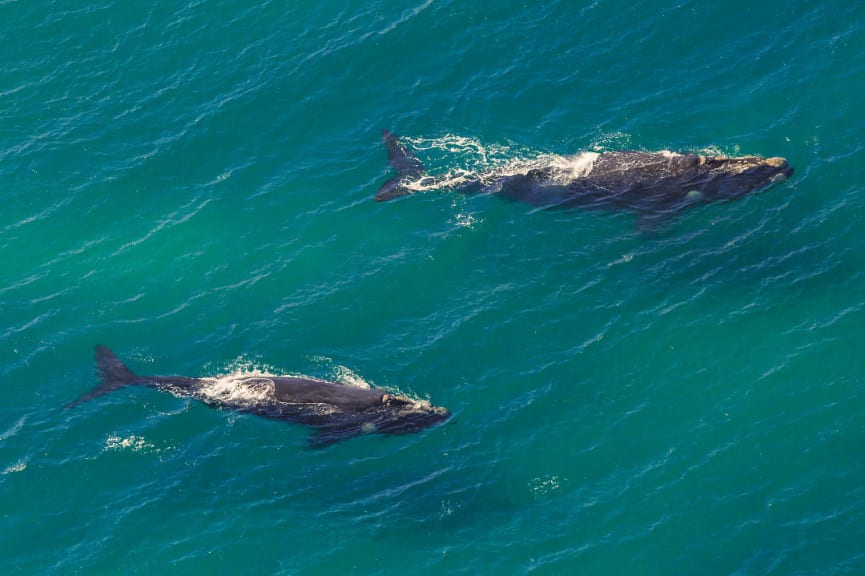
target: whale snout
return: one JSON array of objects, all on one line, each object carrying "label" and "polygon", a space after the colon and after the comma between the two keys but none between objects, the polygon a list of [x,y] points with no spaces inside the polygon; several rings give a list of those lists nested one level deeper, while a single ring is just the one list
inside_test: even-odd
[{"label": "whale snout", "polygon": [[435,406],[424,400],[413,400],[405,397],[393,395],[387,395],[384,405],[386,411],[376,422],[377,431],[381,433],[394,434],[401,434],[418,431],[441,423],[449,419],[451,415],[449,410],[443,407]]},{"label": "whale snout", "polygon": [[434,421],[444,421],[451,417],[451,413],[447,408],[439,406],[435,406],[426,401],[422,400],[416,402],[412,408],[417,413]]},{"label": "whale snout", "polygon": [[448,419],[451,415],[451,414],[449,410],[443,407],[434,407],[433,410],[435,414],[443,419]]},{"label": "whale snout", "polygon": [[772,157],[764,159],[764,164],[773,169],[774,173],[771,179],[773,183],[776,182],[781,182],[790,177],[793,173],[793,169],[785,158],[779,157]]}]

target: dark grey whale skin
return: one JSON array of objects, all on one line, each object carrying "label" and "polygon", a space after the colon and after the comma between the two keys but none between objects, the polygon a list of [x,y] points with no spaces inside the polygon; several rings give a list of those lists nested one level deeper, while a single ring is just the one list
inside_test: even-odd
[{"label": "dark grey whale skin", "polygon": [[214,379],[173,376],[139,376],[130,371],[123,362],[106,347],[100,345],[95,348],[95,359],[101,383],[87,394],[64,407],[69,408],[126,386],[135,385],[145,386],[200,400],[208,405],[313,427],[316,431],[310,438],[310,446],[317,448],[366,433],[401,434],[416,432],[445,421],[451,416],[446,408],[432,406],[428,402],[409,399],[380,389],[356,387],[329,381],[299,377],[268,377],[256,376],[234,379],[235,384],[256,392],[255,401],[249,402],[205,393],[206,387],[212,384]]},{"label": "dark grey whale skin", "polygon": [[[663,219],[689,208],[713,202],[728,201],[762,189],[790,177],[793,171],[785,159],[754,156],[731,157],[661,152],[622,151],[600,153],[588,174],[565,183],[552,181],[552,168],[533,169],[525,173],[508,176],[483,184],[480,178],[461,185],[456,191],[468,194],[487,192],[505,199],[553,209],[581,208],[586,209],[617,209],[633,211],[648,219]],[[422,179],[425,185],[435,184],[435,178],[427,175],[422,165],[393,133],[383,130],[383,140],[388,151],[389,162],[398,175],[386,181],[375,196],[375,201],[384,201],[410,194],[410,185]]]}]

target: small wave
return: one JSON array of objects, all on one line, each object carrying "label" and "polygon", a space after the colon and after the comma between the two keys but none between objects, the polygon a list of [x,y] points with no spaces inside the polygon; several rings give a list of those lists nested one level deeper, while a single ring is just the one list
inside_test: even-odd
[{"label": "small wave", "polygon": [[188,221],[198,214],[212,201],[208,198],[201,201],[194,199],[164,219],[160,221],[142,237],[128,242],[115,251],[111,256],[117,256],[145,242],[163,230],[172,228]]},{"label": "small wave", "polygon": [[379,32],[379,35],[384,35],[395,29],[402,24],[412,19],[429,7],[433,2],[433,0],[426,0],[424,3],[412,9],[407,11],[398,19],[391,23],[385,28]]},{"label": "small wave", "polygon": [[34,214],[21,219],[8,225],[4,226],[3,231],[7,233],[22,227],[33,223],[47,220],[52,217],[58,212],[65,208],[74,200],[74,196],[69,196],[45,208]]}]

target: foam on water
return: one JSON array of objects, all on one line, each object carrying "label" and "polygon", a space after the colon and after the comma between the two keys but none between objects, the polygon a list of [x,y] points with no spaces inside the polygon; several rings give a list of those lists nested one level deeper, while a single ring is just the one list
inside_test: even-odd
[{"label": "foam on water", "polygon": [[[479,182],[482,187],[493,186],[504,178],[527,173],[533,170],[551,170],[550,182],[565,184],[576,178],[584,177],[590,174],[599,153],[588,151],[566,156],[554,154],[533,152],[524,147],[504,144],[484,144],[477,139],[450,134],[435,138],[405,137],[400,138],[415,150],[425,153],[422,160],[430,176],[406,183],[405,187],[415,192],[423,192],[446,189],[458,189],[471,183]],[[443,162],[449,167],[440,173],[436,172],[436,167]]]}]

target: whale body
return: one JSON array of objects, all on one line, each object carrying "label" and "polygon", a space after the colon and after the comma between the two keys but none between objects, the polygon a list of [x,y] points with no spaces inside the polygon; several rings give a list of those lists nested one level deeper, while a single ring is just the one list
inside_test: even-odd
[{"label": "whale body", "polygon": [[622,209],[633,211],[645,219],[663,219],[688,208],[712,202],[732,200],[784,180],[794,172],[784,158],[752,156],[730,157],[668,152],[621,151],[597,153],[587,152],[573,158],[577,161],[567,169],[551,163],[504,175],[499,172],[464,174],[458,178],[430,176],[423,165],[394,133],[384,130],[382,136],[388,152],[389,163],[398,174],[382,185],[375,197],[375,201],[386,201],[424,189],[455,190],[467,194],[486,193],[510,200],[547,208]]},{"label": "whale body", "polygon": [[401,434],[415,432],[447,420],[451,414],[445,408],[433,406],[428,402],[393,394],[381,389],[348,385],[335,382],[302,377],[276,376],[242,376],[228,379],[173,376],[139,376],[134,373],[107,347],[100,345],[95,348],[95,359],[101,383],[84,396],[66,405],[69,408],[126,386],[137,385],[150,387],[179,396],[197,399],[212,407],[223,408],[279,420],[312,426],[316,431],[310,438],[310,446],[321,447],[366,433]]}]

